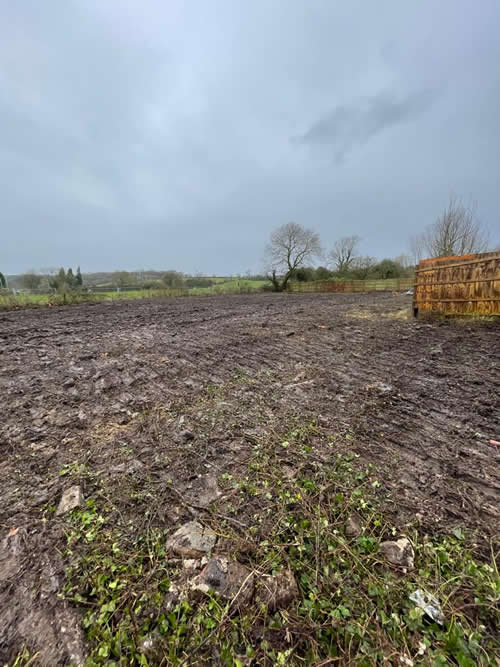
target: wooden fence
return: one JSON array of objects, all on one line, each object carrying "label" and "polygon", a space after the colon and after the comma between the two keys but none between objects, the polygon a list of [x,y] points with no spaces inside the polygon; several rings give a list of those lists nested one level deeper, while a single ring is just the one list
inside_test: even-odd
[{"label": "wooden fence", "polygon": [[416,272],[414,295],[414,314],[437,312],[452,315],[472,314],[489,315],[500,315],[500,251],[451,257],[426,259],[419,262]]},{"label": "wooden fence", "polygon": [[413,288],[414,282],[414,278],[402,278],[400,279],[372,280],[336,281],[326,281],[294,282],[289,284],[289,291],[294,292],[333,292],[338,293],[389,291],[406,291]]}]

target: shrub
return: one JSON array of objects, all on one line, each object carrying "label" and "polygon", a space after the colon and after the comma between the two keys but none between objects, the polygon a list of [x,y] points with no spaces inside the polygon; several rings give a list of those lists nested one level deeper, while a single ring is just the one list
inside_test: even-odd
[{"label": "shrub", "polygon": [[170,270],[165,273],[162,278],[162,281],[165,286],[171,288],[183,288],[185,285],[184,275],[181,273],[176,271]]},{"label": "shrub", "polygon": [[215,285],[215,281],[208,278],[202,277],[190,277],[185,280],[186,287],[191,288],[198,288],[211,287]]}]

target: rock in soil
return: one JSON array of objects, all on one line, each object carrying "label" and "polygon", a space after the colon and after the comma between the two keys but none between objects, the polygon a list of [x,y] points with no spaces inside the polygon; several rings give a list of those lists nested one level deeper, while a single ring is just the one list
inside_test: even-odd
[{"label": "rock in soil", "polygon": [[188,559],[184,559],[182,562],[183,569],[187,571],[193,571],[200,570],[203,566],[207,564],[208,560],[206,557],[199,559],[194,559],[192,558]]},{"label": "rock in soil", "polygon": [[407,538],[403,537],[396,541],[386,541],[380,544],[380,548],[381,552],[389,563],[410,570],[414,568],[414,551],[411,544]]},{"label": "rock in soil", "polygon": [[216,475],[210,475],[201,476],[198,481],[194,486],[192,491],[189,495],[189,498],[192,499],[193,503],[201,507],[207,507],[221,496],[221,492],[218,487]]},{"label": "rock in soil", "polygon": [[199,558],[211,553],[216,543],[217,538],[215,532],[210,529],[203,526],[198,521],[190,521],[179,528],[167,541],[166,546],[168,550],[184,558]]},{"label": "rock in soil", "polygon": [[265,605],[268,610],[272,612],[287,607],[290,603],[299,598],[300,594],[298,586],[293,573],[289,570],[285,570],[277,575],[266,577],[262,577],[257,583],[256,601]]},{"label": "rock in soil", "polygon": [[222,556],[210,559],[200,574],[192,580],[190,588],[192,592],[206,594],[212,591],[225,600],[237,600],[238,606],[244,607],[251,601],[254,591],[254,583],[255,577],[251,570],[244,566],[236,562],[229,561],[228,557]]},{"label": "rock in soil", "polygon": [[350,516],[347,520],[345,526],[345,532],[348,537],[357,537],[361,535],[362,529],[360,521],[358,517],[354,516]]},{"label": "rock in soil", "polygon": [[141,461],[134,459],[134,460],[126,462],[113,466],[109,468],[109,474],[133,474],[140,471],[144,467]]},{"label": "rock in soil", "polygon": [[163,646],[164,642],[161,634],[157,631],[153,631],[152,633],[146,636],[139,646],[139,650],[151,661],[156,661],[152,664],[160,663],[162,659]]},{"label": "rock in soil", "polygon": [[59,504],[56,514],[61,515],[66,513],[82,505],[84,501],[83,493],[80,486],[74,485],[64,491]]}]

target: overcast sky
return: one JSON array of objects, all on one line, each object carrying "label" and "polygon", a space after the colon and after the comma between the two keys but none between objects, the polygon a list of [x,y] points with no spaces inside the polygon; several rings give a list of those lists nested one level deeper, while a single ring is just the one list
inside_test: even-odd
[{"label": "overcast sky", "polygon": [[9,273],[35,268],[82,264],[82,271],[151,268],[222,274],[258,270],[270,229],[293,220],[318,231],[326,248],[342,235],[360,234],[363,253],[380,257],[406,252],[410,235],[435,219],[452,192],[478,201],[478,212],[496,240],[500,241],[500,8],[499,0],[362,0],[0,0],[0,270]]}]

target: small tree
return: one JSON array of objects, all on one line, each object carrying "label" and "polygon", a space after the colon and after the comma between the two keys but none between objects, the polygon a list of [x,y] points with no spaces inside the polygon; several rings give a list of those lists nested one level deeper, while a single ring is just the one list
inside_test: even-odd
[{"label": "small tree", "polygon": [[37,275],[34,271],[30,271],[23,275],[21,279],[23,287],[27,289],[35,289],[39,287],[42,279],[41,276]]},{"label": "small tree", "polygon": [[447,207],[432,225],[428,226],[418,238],[412,241],[414,249],[423,250],[432,257],[450,256],[484,252],[488,246],[488,234],[477,216],[475,203],[466,207],[461,200],[451,196]]},{"label": "small tree", "polygon": [[66,274],[65,270],[61,267],[56,275],[52,277],[49,281],[49,286],[54,289],[61,290],[67,287]]},{"label": "small tree", "polygon": [[403,272],[403,268],[400,264],[393,260],[389,259],[384,259],[372,267],[371,274],[374,278],[383,279],[399,278]]},{"label": "small tree", "polygon": [[329,258],[335,269],[340,274],[345,274],[351,269],[357,257],[357,252],[359,244],[361,240],[359,236],[355,235],[352,236],[344,237],[338,240],[329,254]]},{"label": "small tree", "polygon": [[267,278],[271,281],[274,291],[279,292],[285,290],[290,279],[298,269],[310,260],[323,254],[319,237],[313,230],[305,228],[295,222],[291,222],[281,226],[272,232],[270,241],[266,250],[266,262],[268,266]]},{"label": "small tree", "polygon": [[78,266],[75,278],[75,283],[77,287],[81,287],[83,284],[83,280],[80,268],[80,266]]},{"label": "small tree", "polygon": [[0,274],[0,289],[5,289],[7,286],[6,278],[5,277],[1,271]]}]

